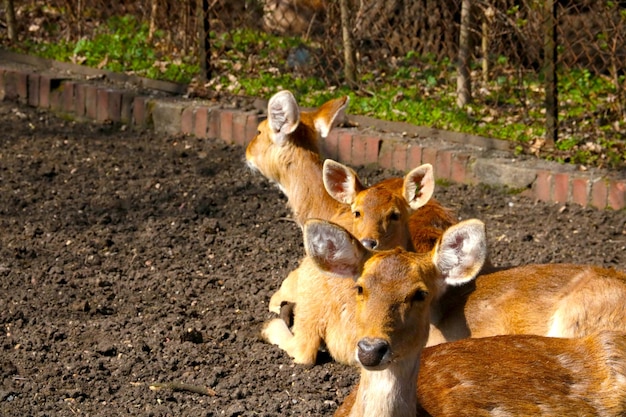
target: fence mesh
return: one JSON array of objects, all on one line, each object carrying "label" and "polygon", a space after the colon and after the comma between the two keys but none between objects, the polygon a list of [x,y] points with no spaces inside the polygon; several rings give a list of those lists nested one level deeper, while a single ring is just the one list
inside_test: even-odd
[{"label": "fence mesh", "polygon": [[[278,77],[289,74],[316,78],[320,89],[327,89],[345,82],[340,0],[146,0],[142,1],[66,0],[12,0],[16,16],[18,39],[12,43],[76,41],[92,38],[115,18],[131,16],[148,28],[147,38],[159,52],[154,65],[165,60],[186,59],[206,66],[197,76],[226,77],[236,85],[239,78],[257,73],[262,82],[263,73]],[[559,78],[559,91],[578,89],[575,99],[559,102],[560,108],[569,110],[570,117],[560,121],[560,136],[574,136],[586,140],[599,133],[597,129],[583,129],[588,124],[603,124],[602,135],[609,141],[623,141],[626,122],[626,1],[554,0],[556,4],[558,55],[557,70],[568,75]],[[510,105],[512,97],[521,117],[538,117],[544,91],[528,88],[529,79],[541,80],[544,57],[546,6],[549,0],[472,0],[471,47],[474,100],[489,106],[500,99],[484,92],[487,81],[502,80],[498,87],[502,100]],[[435,61],[449,61],[452,68],[458,52],[462,1],[416,0],[344,0],[349,12],[347,26],[353,38],[358,72],[372,76],[359,78],[357,88],[362,91],[375,90],[376,74],[397,70],[398,65],[411,65],[410,56],[428,57]],[[266,38],[267,33],[282,37],[289,47],[276,49]],[[592,114],[582,111],[576,116],[576,109],[591,101],[599,103]],[[605,81],[606,89],[590,84],[599,79]],[[242,59],[244,64],[232,62],[233,53]],[[620,142],[618,151],[624,156],[624,144]],[[242,37],[253,37],[242,43]],[[2,41],[9,44],[4,34]]]}]

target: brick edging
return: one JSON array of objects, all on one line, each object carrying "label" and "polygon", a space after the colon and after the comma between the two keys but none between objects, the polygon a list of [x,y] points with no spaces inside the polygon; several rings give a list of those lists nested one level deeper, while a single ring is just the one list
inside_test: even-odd
[{"label": "brick edging", "polygon": [[[626,179],[602,170],[579,172],[556,163],[536,168],[522,168],[527,181],[515,184],[508,183],[496,175],[484,176],[485,168],[480,169],[482,154],[460,146],[444,145],[365,129],[341,128],[332,131],[322,144],[322,150],[327,157],[352,165],[378,164],[382,167],[404,171],[428,162],[434,166],[436,178],[467,184],[489,183],[525,189],[524,195],[546,202],[577,204],[586,207],[620,209],[626,208]],[[135,92],[87,81],[83,81],[0,67],[0,100],[14,101],[98,122],[108,121],[130,125],[135,128],[194,135],[200,138],[218,138],[227,143],[245,147],[256,133],[260,117],[256,112],[224,108],[199,101],[145,96]],[[502,161],[502,170],[514,162]],[[490,161],[492,167],[498,162]]]}]

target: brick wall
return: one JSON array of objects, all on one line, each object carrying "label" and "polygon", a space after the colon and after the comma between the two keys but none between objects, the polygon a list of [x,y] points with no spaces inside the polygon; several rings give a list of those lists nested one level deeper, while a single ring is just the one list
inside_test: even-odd
[{"label": "brick wall", "polygon": [[[480,149],[448,143],[408,138],[399,134],[375,132],[371,129],[339,128],[332,131],[322,144],[322,151],[325,156],[353,166],[372,164],[404,171],[428,162],[434,166],[436,178],[460,183],[475,184],[479,183],[498,184],[520,189],[529,197],[548,202],[578,204],[586,207],[621,209],[626,208],[626,179],[623,174],[599,170],[576,171],[570,166],[541,162],[537,168],[524,167],[526,182],[514,183],[509,179],[517,177],[514,170],[510,175],[490,175],[488,171],[502,172],[513,169],[516,162],[511,159],[500,162],[490,160],[489,165],[481,164],[481,159],[490,157]],[[126,124],[138,129],[154,129],[160,131],[193,135],[203,138],[217,138],[228,143],[245,147],[256,133],[260,117],[256,112],[228,109],[198,101],[176,98],[155,98],[94,82],[82,81],[0,67],[0,100],[8,100],[46,109],[81,119]]]}]

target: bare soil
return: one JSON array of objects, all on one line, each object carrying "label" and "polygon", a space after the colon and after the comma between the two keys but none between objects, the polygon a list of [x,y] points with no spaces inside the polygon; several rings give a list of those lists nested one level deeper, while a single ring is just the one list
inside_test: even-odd
[{"label": "bare soil", "polygon": [[[311,368],[294,366],[287,355],[257,337],[263,322],[270,317],[266,303],[303,254],[300,229],[291,221],[285,199],[276,188],[244,165],[244,149],[217,141],[121,130],[119,126],[96,125],[59,119],[50,114],[11,103],[0,103],[0,412],[1,416],[222,416],[331,415],[357,379],[358,370],[325,360]],[[461,219],[476,217],[487,223],[492,262],[497,265],[555,262],[588,263],[622,269],[626,267],[626,211],[605,211],[537,202],[492,188],[453,185],[437,187],[436,198],[457,211]],[[398,173],[363,167],[358,172],[372,182]],[[150,384],[177,382],[205,389],[198,394],[172,385],[150,390]]]}]

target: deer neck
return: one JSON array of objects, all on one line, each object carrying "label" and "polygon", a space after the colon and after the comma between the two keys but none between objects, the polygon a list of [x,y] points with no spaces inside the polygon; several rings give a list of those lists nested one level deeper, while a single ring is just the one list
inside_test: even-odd
[{"label": "deer neck", "polygon": [[420,354],[414,357],[394,362],[385,370],[377,371],[362,370],[356,398],[350,414],[351,417],[415,417],[417,408],[417,380],[420,363]]},{"label": "deer neck", "polygon": [[343,206],[331,197],[327,192],[324,186],[322,178],[322,165],[319,155],[306,155],[308,157],[298,158],[299,163],[293,164],[288,164],[285,168],[285,174],[279,182],[281,189],[288,198],[290,207],[294,213],[295,220],[300,224],[304,224],[307,219],[312,218],[331,219],[329,218]]}]

